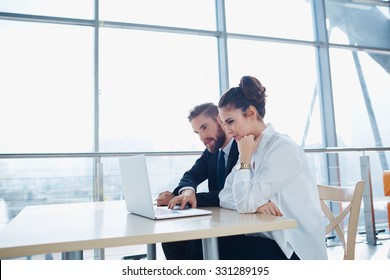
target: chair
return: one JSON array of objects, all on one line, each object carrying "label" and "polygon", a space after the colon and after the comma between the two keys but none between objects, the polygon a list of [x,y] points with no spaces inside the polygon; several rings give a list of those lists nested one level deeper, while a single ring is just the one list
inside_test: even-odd
[{"label": "chair", "polygon": [[[385,197],[386,196],[390,196],[390,170],[385,170],[383,173],[384,192]],[[388,225],[390,231],[390,202],[387,203],[388,221]]]},{"label": "chair", "polygon": [[[354,187],[337,187],[318,184],[318,189],[322,211],[328,219],[329,221],[326,227],[326,234],[327,234],[334,229],[342,244],[344,251],[344,260],[353,260],[355,257],[355,246],[360,208],[365,184],[364,181],[358,181]],[[334,215],[326,203],[326,201],[341,202],[350,202],[338,215]],[[349,214],[347,233],[347,239],[345,239],[342,223],[346,217]]]}]

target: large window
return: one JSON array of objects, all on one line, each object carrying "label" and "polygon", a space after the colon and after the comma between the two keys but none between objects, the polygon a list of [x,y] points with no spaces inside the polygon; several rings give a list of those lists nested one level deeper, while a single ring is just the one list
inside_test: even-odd
[{"label": "large window", "polygon": [[[390,104],[388,89],[390,88],[390,76],[381,65],[377,62],[366,52],[356,52],[347,50],[331,49],[330,53],[332,74],[332,81],[335,103],[335,113],[339,145],[344,147],[381,146],[390,146],[390,128],[388,124],[388,120]],[[384,60],[389,60],[390,57],[383,55]]]},{"label": "large window", "polygon": [[66,17],[77,18],[81,18],[92,19],[94,14],[94,0],[54,0],[34,0],[30,1],[22,0],[0,0],[0,12],[4,12],[25,14],[29,14],[45,16]]},{"label": "large window", "polygon": [[94,100],[93,81],[93,30],[89,27],[8,21],[0,20],[0,37],[2,38],[0,46],[0,130],[2,131],[0,139],[0,153],[80,152],[93,151],[93,146]]},{"label": "large window", "polygon": [[269,1],[247,0],[226,0],[226,16],[228,32],[235,33],[239,33],[272,37],[307,40],[313,40],[312,17],[311,9],[309,1],[303,0],[287,0]]},{"label": "large window", "polygon": [[[179,156],[174,152],[202,151],[204,146],[193,132],[187,118],[189,109],[202,102],[217,102],[225,86],[235,87],[243,75],[254,75],[266,86],[268,95],[265,121],[274,124],[277,130],[289,135],[305,148],[324,148],[328,140],[337,137],[339,146],[390,146],[390,128],[388,120],[390,77],[390,18],[388,1],[316,0],[193,0],[189,1],[175,0],[56,0],[0,0],[0,208],[9,205],[10,213],[0,220],[10,220],[23,206],[35,203],[51,203],[122,198],[117,157],[68,156],[65,160],[62,153],[123,152],[166,152],[171,154],[149,158],[153,193],[174,188],[182,173],[190,167],[197,155]],[[360,174],[356,156],[349,158],[343,156],[329,164],[321,156],[309,157],[322,183],[329,179],[327,172],[341,173],[342,182],[355,181]],[[381,172],[388,167],[389,154],[372,152],[372,178],[375,203],[383,199]],[[40,158],[28,155],[23,158],[8,158],[9,154],[49,153]],[[326,122],[333,114],[336,121],[335,129]],[[51,153],[59,153],[56,159]]]},{"label": "large window", "polygon": [[[263,84],[266,88],[267,99],[265,121],[273,123],[277,130],[289,134],[297,143],[301,143],[305,134],[305,127],[307,118],[310,117],[311,103],[316,91],[316,80],[314,48],[306,46],[301,46],[245,40],[232,40],[228,40],[229,54],[230,76],[229,80],[233,87],[238,85],[240,78],[244,75],[251,75],[257,77]],[[321,129],[318,122],[311,124],[312,132],[311,142],[305,144],[311,146],[316,145],[317,147],[322,146]]]},{"label": "large window", "polygon": [[208,0],[163,0],[165,1],[157,0],[100,0],[100,18],[105,21],[115,21],[139,24],[157,25],[200,29],[215,30],[216,26],[215,13],[215,5],[214,1]]},{"label": "large window", "polygon": [[390,21],[389,5],[389,1],[357,1],[335,0],[326,0],[326,12],[330,30],[336,29],[344,33],[345,37],[334,35],[333,31],[329,32],[329,41],[332,43],[373,47],[389,49],[390,45],[390,28],[389,19]]},{"label": "large window", "polygon": [[194,134],[187,118],[190,109],[197,104],[205,102],[217,102],[219,95],[216,39],[211,37],[205,37],[157,32],[145,32],[129,30],[107,29],[101,29],[100,75],[100,100],[101,150],[106,151],[160,151],[195,150],[203,149],[203,145]]}]

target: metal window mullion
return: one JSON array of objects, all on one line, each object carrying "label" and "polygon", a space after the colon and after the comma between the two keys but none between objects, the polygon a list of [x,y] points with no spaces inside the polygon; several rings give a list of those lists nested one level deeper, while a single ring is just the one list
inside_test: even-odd
[{"label": "metal window mullion", "polygon": [[365,229],[366,238],[367,244],[372,245],[377,245],[376,230],[375,219],[375,215],[373,201],[373,195],[371,175],[372,174],[370,165],[370,161],[369,156],[364,155],[360,156],[361,177],[365,182],[365,186],[362,201],[363,199],[363,209]]},{"label": "metal window mullion", "polygon": [[3,20],[9,20],[18,21],[31,22],[42,23],[61,24],[74,25],[85,26],[92,26],[93,24],[93,20],[81,19],[73,18],[57,17],[49,16],[45,16],[26,14],[12,13],[0,12],[0,19]]},{"label": "metal window mullion", "polygon": [[[331,80],[328,37],[326,23],[325,4],[323,0],[312,0],[311,3],[313,14],[314,34],[315,40],[321,43],[316,48],[315,52],[316,56],[317,76],[317,93],[319,98],[320,112],[323,142],[326,147],[337,147],[337,143],[335,119],[333,101],[333,96]],[[340,185],[340,173],[337,153],[331,153],[329,154],[325,154],[325,175],[327,179],[327,184],[332,185]],[[330,209],[336,213],[340,213],[340,211],[330,203]],[[336,234],[336,241],[339,241]]]},{"label": "metal window mullion", "polygon": [[94,152],[99,152],[99,95],[99,0],[95,0],[94,23]]},{"label": "metal window mullion", "polygon": [[[95,0],[94,27],[94,83],[94,116],[93,145],[94,152],[99,152],[99,4],[98,6],[99,0]],[[94,201],[101,201],[103,198],[103,187],[101,178],[103,178],[102,169],[102,163],[100,157],[96,157],[93,164],[94,180],[93,184],[94,188],[93,192],[94,194]]]},{"label": "metal window mullion", "polygon": [[[95,9],[94,32],[94,130],[93,134],[94,148],[93,148],[95,153],[99,152],[100,148],[99,147],[99,4],[99,0],[95,0]],[[101,157],[95,157],[94,166],[93,168],[94,172],[94,201],[102,201],[104,196],[103,191],[103,165]]]},{"label": "metal window mullion", "polygon": [[[94,43],[94,109],[94,130],[93,134],[94,144],[94,152],[100,152],[99,125],[99,87],[99,22],[99,0],[95,0],[94,3]],[[101,157],[95,157],[94,164],[94,172],[95,176],[93,176],[95,181],[93,185],[94,187],[94,201],[101,201],[104,199],[103,176],[103,165]],[[105,248],[94,248],[94,259],[98,259],[102,260],[105,259]]]},{"label": "metal window mullion", "polygon": [[223,0],[216,0],[216,13],[217,33],[218,59],[219,79],[220,95],[222,95],[229,87],[228,59],[227,40],[226,24],[225,1]]},{"label": "metal window mullion", "polygon": [[[317,89],[320,103],[320,110],[323,135],[323,140],[325,147],[337,147],[337,140],[334,108],[332,86],[330,66],[329,49],[328,35],[327,33],[326,22],[325,5],[323,0],[312,0],[311,3],[312,9],[314,16],[313,25],[314,23],[315,40],[320,42],[316,48],[317,75],[318,75]],[[329,184],[339,184],[340,180],[339,170],[338,155],[336,154],[327,154],[326,158],[328,173],[327,175]]]}]

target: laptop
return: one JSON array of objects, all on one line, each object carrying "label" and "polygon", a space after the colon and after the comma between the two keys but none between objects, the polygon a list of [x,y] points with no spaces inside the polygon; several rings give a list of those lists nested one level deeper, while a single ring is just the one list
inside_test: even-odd
[{"label": "laptop", "polygon": [[124,194],[127,211],[137,215],[157,220],[162,219],[176,218],[211,214],[211,211],[207,210],[188,207],[184,209],[177,208],[173,209],[169,209],[166,207],[158,207],[154,205],[151,191],[149,183],[149,179],[145,157],[144,155],[138,155],[127,157],[119,158],[120,171],[123,184],[123,194]]}]

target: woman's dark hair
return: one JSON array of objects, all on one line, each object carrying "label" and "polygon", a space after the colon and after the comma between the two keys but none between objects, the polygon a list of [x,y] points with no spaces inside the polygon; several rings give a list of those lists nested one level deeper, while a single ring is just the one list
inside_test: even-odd
[{"label": "woman's dark hair", "polygon": [[266,88],[261,84],[259,80],[254,77],[250,76],[243,76],[240,81],[239,87],[235,87],[231,88],[226,92],[222,96],[219,101],[218,106],[220,108],[229,107],[233,109],[241,109],[244,113],[250,105],[254,106],[262,119],[265,115],[266,92]]},{"label": "woman's dark hair", "polygon": [[213,119],[216,120],[219,112],[218,113],[218,108],[215,104],[211,103],[204,103],[199,105],[198,105],[191,109],[189,114],[188,119],[190,122],[195,118],[202,114],[206,115],[205,116]]}]

